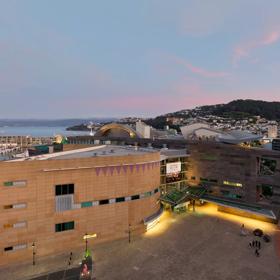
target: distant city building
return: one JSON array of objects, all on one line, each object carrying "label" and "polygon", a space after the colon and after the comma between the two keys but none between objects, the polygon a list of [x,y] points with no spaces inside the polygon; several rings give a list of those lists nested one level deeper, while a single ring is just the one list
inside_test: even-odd
[{"label": "distant city building", "polygon": [[[180,129],[184,138],[187,139],[192,139],[196,137],[195,132],[197,131],[201,131],[206,128],[206,129],[210,129],[210,125],[205,123],[194,123],[184,126],[180,127]],[[208,135],[207,134],[206,130],[204,130],[206,134],[204,135]]]},{"label": "distant city building", "polygon": [[277,138],[278,134],[278,129],[277,125],[270,125],[272,126],[268,126],[268,138]]},{"label": "distant city building", "polygon": [[128,138],[143,138],[143,136],[138,133],[134,128],[128,125],[115,123],[111,123],[103,126],[96,132],[94,136],[98,137],[117,138],[123,138],[121,137]]},{"label": "distant city building", "polygon": [[143,122],[141,120],[136,122],[136,132],[142,136],[144,138],[150,138],[151,136],[151,127],[147,125]]},{"label": "distant city building", "polygon": [[210,140],[231,144],[240,144],[246,142],[250,142],[254,141],[259,140],[263,137],[260,135],[253,134],[249,132],[238,130],[231,130],[223,131],[216,129],[211,128],[209,125],[202,123],[196,123],[190,125],[184,126],[180,128],[182,132],[183,137],[188,140]]}]

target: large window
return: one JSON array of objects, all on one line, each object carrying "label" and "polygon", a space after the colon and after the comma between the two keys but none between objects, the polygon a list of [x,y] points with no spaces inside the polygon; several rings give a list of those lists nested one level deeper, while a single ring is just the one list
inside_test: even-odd
[{"label": "large window", "polygon": [[259,192],[260,197],[268,199],[272,197],[273,195],[273,186],[271,185],[266,184],[262,184],[257,186],[258,194]]},{"label": "large window", "polygon": [[74,228],[74,221],[69,221],[71,222],[60,223],[55,225],[55,232],[60,232],[69,230],[73,230]]},{"label": "large window", "polygon": [[63,195],[74,194],[74,184],[64,184],[60,185],[56,185],[55,188],[55,192],[56,196]]},{"label": "large window", "polygon": [[261,158],[260,161],[259,170],[259,174],[262,175],[274,175],[274,174],[276,170],[277,163],[276,160],[265,158]]}]

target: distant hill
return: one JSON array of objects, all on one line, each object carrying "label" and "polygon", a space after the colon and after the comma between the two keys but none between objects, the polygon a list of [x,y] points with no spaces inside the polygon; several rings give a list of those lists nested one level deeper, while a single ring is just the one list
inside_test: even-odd
[{"label": "distant hill", "polygon": [[280,121],[280,102],[272,102],[253,100],[237,100],[230,102],[226,104],[208,105],[194,108],[195,109],[186,109],[179,111],[163,115],[145,120],[145,123],[154,127],[158,129],[163,129],[166,125],[179,131],[179,125],[173,125],[171,121],[167,121],[167,117],[175,117],[184,119],[210,116],[210,115],[233,119],[234,120],[238,120],[250,117],[260,116],[269,120],[273,120]]},{"label": "distant hill", "polygon": [[236,118],[234,117],[251,116],[260,116],[265,118],[269,120],[280,120],[280,102],[272,102],[253,100],[236,100],[226,104],[217,105],[211,106],[202,106],[201,109],[206,112],[211,113],[218,116],[225,117],[231,117]]},{"label": "distant hill", "polygon": [[[241,119],[245,117],[256,116],[260,116],[265,118],[269,120],[280,120],[280,102],[270,102],[264,101],[252,100],[246,99],[248,100],[237,100],[230,102],[227,104],[222,104],[202,106],[191,110],[183,110],[173,113],[166,114],[169,116],[178,116],[183,117],[202,116],[213,115],[222,117],[226,117],[236,119]],[[182,114],[186,111],[188,111],[188,114]]]}]

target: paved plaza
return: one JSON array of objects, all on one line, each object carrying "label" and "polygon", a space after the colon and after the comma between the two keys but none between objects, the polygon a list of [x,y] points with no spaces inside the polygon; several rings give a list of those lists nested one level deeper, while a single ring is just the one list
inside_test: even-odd
[{"label": "paved plaza", "polygon": [[[175,214],[166,212],[162,218],[160,224],[141,237],[133,237],[130,245],[127,240],[116,241],[105,244],[96,245],[89,243],[94,252],[95,279],[131,279],[135,280],[152,279],[160,279],[177,280],[181,279],[194,280],[235,280],[239,279],[250,280],[280,280],[280,263],[276,251],[276,239],[277,227],[271,224],[218,212],[214,206],[196,207],[196,213]],[[2,269],[0,279],[30,279],[31,273],[44,273],[45,269],[54,270],[59,270],[66,267],[65,265],[68,255],[45,259],[36,265],[37,272],[32,270],[32,265],[18,266],[7,269]],[[249,247],[249,242],[255,238],[250,232],[256,228],[260,228],[272,236],[272,243],[263,243],[260,252],[260,257],[256,257],[253,249]],[[73,252],[74,259],[73,266],[78,264],[82,252]],[[243,222],[249,236],[240,236],[240,229]]]}]

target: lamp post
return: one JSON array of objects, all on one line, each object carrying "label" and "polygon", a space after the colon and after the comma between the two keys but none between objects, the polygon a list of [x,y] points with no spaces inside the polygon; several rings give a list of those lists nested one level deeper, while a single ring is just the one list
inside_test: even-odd
[{"label": "lamp post", "polygon": [[35,250],[35,242],[32,243],[33,255],[33,265],[35,265],[35,253],[36,255]]},{"label": "lamp post", "polygon": [[85,246],[85,252],[87,252],[88,244],[88,235],[89,234],[85,233],[85,244],[86,248]]},{"label": "lamp post", "polygon": [[129,224],[128,232],[129,244],[131,241],[131,224]]}]

